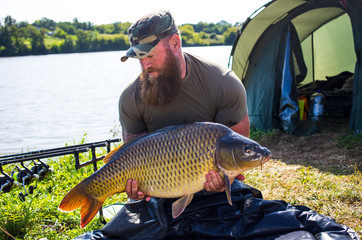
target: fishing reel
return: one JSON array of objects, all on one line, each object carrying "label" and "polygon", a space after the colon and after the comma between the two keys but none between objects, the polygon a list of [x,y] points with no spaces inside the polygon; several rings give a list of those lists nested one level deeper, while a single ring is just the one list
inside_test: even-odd
[{"label": "fishing reel", "polygon": [[53,169],[50,168],[49,165],[48,165],[40,160],[39,158],[38,161],[40,163],[36,163],[33,159],[33,163],[34,165],[31,169],[32,174],[34,175],[38,175],[40,180],[45,179],[43,178],[47,175],[46,174],[53,172]]},{"label": "fishing reel", "polygon": [[17,172],[13,171],[12,174],[13,179],[20,183],[23,186],[25,193],[20,192],[19,195],[19,199],[24,202],[25,200],[25,198],[30,192],[31,195],[33,192],[33,190],[37,188],[37,181],[35,186],[30,185],[29,188],[29,193],[27,192],[25,185],[29,185],[33,179],[38,179],[39,177],[39,175],[38,174],[34,174],[30,169],[24,166],[23,162],[21,162],[21,166],[24,168],[20,168],[19,166],[16,166]]},{"label": "fishing reel", "polygon": [[11,190],[14,186],[14,179],[8,175],[8,174],[4,172],[1,165],[0,166],[0,171],[2,175],[0,175],[0,194],[1,192],[6,193],[11,191]]}]

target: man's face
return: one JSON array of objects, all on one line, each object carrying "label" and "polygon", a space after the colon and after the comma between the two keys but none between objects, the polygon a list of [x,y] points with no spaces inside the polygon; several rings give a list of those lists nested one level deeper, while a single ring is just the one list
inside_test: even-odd
[{"label": "man's face", "polygon": [[181,81],[181,71],[179,61],[172,51],[166,40],[165,42],[160,42],[149,56],[145,58],[140,60],[142,71],[140,76],[141,82],[141,96],[144,102],[148,104],[155,105],[164,105],[170,102],[175,98],[180,87]]}]

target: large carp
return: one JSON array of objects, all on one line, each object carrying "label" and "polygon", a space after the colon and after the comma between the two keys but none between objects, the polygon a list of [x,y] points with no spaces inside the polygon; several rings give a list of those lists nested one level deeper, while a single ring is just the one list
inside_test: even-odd
[{"label": "large carp", "polygon": [[81,207],[81,227],[86,226],[93,218],[101,207],[106,198],[116,193],[124,192],[127,180],[132,179],[137,181],[140,191],[147,195],[163,198],[172,198],[181,197],[172,204],[172,213],[174,218],[178,217],[192,200],[193,194],[203,189],[206,174],[211,170],[219,171],[226,184],[226,193],[229,204],[232,205],[231,198],[231,182],[239,174],[249,169],[256,167],[269,160],[270,151],[252,140],[234,132],[229,128],[223,125],[215,123],[201,123],[194,123],[167,127],[134,140],[115,149],[106,155],[104,160],[106,164],[97,171],[74,187],[64,198],[60,204],[59,209],[63,211],[72,211]]}]

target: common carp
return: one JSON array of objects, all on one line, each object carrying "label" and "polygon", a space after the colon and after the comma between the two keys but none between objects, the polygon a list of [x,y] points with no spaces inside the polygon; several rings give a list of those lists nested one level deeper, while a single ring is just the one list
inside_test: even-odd
[{"label": "common carp", "polygon": [[258,166],[269,160],[270,156],[270,151],[252,140],[236,133],[224,125],[216,123],[199,122],[189,124],[166,127],[155,132],[138,138],[115,149],[106,155],[104,159],[105,164],[97,171],[74,187],[64,198],[58,208],[63,211],[72,211],[81,208],[81,228],[85,227],[93,218],[101,207],[106,198],[116,193],[125,192],[126,183],[129,178],[137,181],[140,190],[146,195],[163,198],[180,198],[172,204],[172,214],[174,218],[178,217],[191,201],[194,193],[202,190],[206,174],[211,170],[218,171],[224,179],[226,188],[226,193],[229,204],[232,205],[231,196],[231,182],[240,173]]}]

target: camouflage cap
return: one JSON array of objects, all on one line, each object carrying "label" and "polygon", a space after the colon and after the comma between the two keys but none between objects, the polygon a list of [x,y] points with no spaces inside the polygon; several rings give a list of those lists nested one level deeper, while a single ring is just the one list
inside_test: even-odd
[{"label": "camouflage cap", "polygon": [[148,56],[156,46],[160,40],[177,32],[178,29],[170,12],[168,11],[159,11],[154,13],[149,14],[143,17],[133,24],[132,24],[128,30],[128,34],[129,38],[130,46],[125,56],[122,56],[121,60],[122,62],[126,61],[130,57],[140,59]]}]

